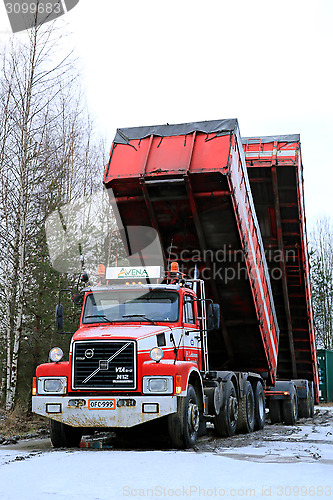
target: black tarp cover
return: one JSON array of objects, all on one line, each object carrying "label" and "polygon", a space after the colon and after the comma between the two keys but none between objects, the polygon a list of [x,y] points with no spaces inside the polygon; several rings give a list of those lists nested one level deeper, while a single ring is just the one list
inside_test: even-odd
[{"label": "black tarp cover", "polygon": [[218,136],[225,135],[233,131],[238,130],[238,123],[237,119],[226,119],[224,120],[220,120],[197,122],[170,125],[168,124],[163,125],[138,127],[117,129],[116,135],[114,139],[114,144],[127,144],[132,140],[140,140],[151,136],[151,135],[163,137],[184,135],[185,136],[194,132],[194,131],[209,134],[214,133]]},{"label": "black tarp cover", "polygon": [[290,134],[288,135],[280,135],[266,136],[244,137],[242,139],[242,143],[245,144],[249,143],[250,144],[256,142],[266,143],[279,142],[291,143],[300,142],[300,134]]}]

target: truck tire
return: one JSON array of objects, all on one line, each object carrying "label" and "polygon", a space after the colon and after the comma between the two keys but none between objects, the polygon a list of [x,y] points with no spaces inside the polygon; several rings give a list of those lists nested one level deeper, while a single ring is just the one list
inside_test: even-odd
[{"label": "truck tire", "polygon": [[310,415],[309,413],[310,418],[313,418],[314,414],[314,402],[315,404],[314,395],[314,386],[313,382],[309,382],[310,401]]},{"label": "truck tire", "polygon": [[263,385],[260,381],[255,381],[253,388],[254,395],[255,411],[255,422],[254,429],[259,430],[263,429],[265,424],[265,395]]},{"label": "truck tire", "polygon": [[299,398],[298,403],[298,416],[301,418],[309,418],[310,416],[311,396],[311,394],[309,386],[307,382],[306,383],[306,397],[304,398]]},{"label": "truck tire", "polygon": [[193,386],[189,384],[186,397],[178,397],[178,407],[177,412],[168,417],[168,425],[169,435],[172,445],[177,448],[182,449],[190,448],[194,446],[197,438],[200,420],[200,415],[197,395]]},{"label": "truck tire", "polygon": [[282,412],[283,422],[288,425],[295,425],[297,420],[298,414],[298,403],[297,392],[294,386],[290,389],[290,399],[284,400],[282,403]]},{"label": "truck tire", "polygon": [[54,448],[58,448],[62,447],[64,448],[79,447],[80,442],[82,437],[82,429],[80,428],[68,426],[69,425],[50,419],[50,436],[51,442]]},{"label": "truck tire", "polygon": [[300,419],[301,418],[309,418],[310,416],[310,400],[308,396],[307,398],[303,399],[299,399],[299,404],[298,409]]},{"label": "truck tire", "polygon": [[273,399],[269,401],[269,414],[270,420],[272,424],[280,423],[282,422],[282,418],[281,405],[279,400],[273,400]]},{"label": "truck tire", "polygon": [[244,387],[244,392],[243,397],[239,401],[239,411],[237,425],[237,431],[241,433],[249,433],[254,430],[255,416],[255,410],[254,395],[252,387],[250,382],[246,380]]},{"label": "truck tire", "polygon": [[219,414],[214,417],[214,427],[217,435],[225,437],[229,437],[234,435],[236,431],[237,426],[238,414],[238,402],[236,392],[234,385],[230,380],[223,385],[224,393],[223,405],[221,409]]}]

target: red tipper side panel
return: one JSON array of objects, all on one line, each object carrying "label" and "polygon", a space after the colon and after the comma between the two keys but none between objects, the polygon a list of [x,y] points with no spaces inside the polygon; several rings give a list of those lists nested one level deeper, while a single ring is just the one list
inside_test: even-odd
[{"label": "red tipper side panel", "polygon": [[247,174],[242,153],[239,154],[237,137],[234,136],[232,149],[233,153],[229,173],[229,180],[231,187],[233,202],[245,254],[248,273],[257,312],[262,339],[267,355],[268,363],[270,364],[272,372],[276,373],[278,353],[278,330],[273,299],[272,296],[265,255],[263,249],[261,236],[255,212]]},{"label": "red tipper side panel", "polygon": [[[114,142],[104,180],[107,187],[113,189],[123,226],[152,226],[158,231],[165,254],[180,263],[184,272],[191,274],[196,263],[199,269],[199,274],[206,282],[208,295],[221,306],[221,331],[209,334],[209,361],[211,369],[228,369],[260,372],[273,384],[276,374],[278,343],[278,329],[263,246],[252,200],[246,168],[236,120],[193,124],[145,128],[140,137],[140,129],[126,129],[119,140]],[[186,133],[177,133],[177,128],[186,129]]]},{"label": "red tipper side panel", "polygon": [[243,140],[243,144],[251,187],[257,211],[270,271],[273,294],[278,313],[278,321],[280,329],[280,347],[278,363],[278,376],[282,379],[308,379],[314,381],[316,396],[318,398],[318,373],[314,329],[308,253],[307,246],[302,167],[300,144],[300,140],[298,135],[250,138]]},{"label": "red tipper side panel", "polygon": [[[154,176],[187,174],[189,170],[193,172],[205,172],[208,164],[211,170],[223,171],[226,167],[228,160],[230,141],[229,136],[221,136],[218,141],[214,140],[207,141],[204,134],[195,135],[190,137],[151,137],[139,140],[131,140],[131,145],[113,144],[110,156],[110,164],[106,171],[104,182],[107,185],[116,178],[122,179],[135,178],[148,175]],[[216,162],[211,162],[211,158],[217,158]]]}]

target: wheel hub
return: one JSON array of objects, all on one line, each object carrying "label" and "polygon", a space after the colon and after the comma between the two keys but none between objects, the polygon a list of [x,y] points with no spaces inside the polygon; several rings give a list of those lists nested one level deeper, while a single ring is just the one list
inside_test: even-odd
[{"label": "wheel hub", "polygon": [[259,401],[259,413],[260,419],[262,419],[265,413],[265,407],[264,402],[262,398],[260,398]]},{"label": "wheel hub", "polygon": [[197,405],[198,404],[191,403],[189,404],[188,413],[188,418],[189,426],[191,430],[191,432],[197,432],[199,428],[199,409]]},{"label": "wheel hub", "polygon": [[230,400],[230,413],[231,421],[234,421],[238,419],[238,402],[236,397],[231,397]]}]

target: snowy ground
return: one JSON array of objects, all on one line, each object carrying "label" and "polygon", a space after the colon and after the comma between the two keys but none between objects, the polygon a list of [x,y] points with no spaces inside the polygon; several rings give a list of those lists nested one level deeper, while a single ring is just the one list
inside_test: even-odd
[{"label": "snowy ground", "polygon": [[0,446],[0,499],[57,499],[87,499],[160,498],[164,499],[177,498],[203,499],[208,498],[328,498],[333,497],[333,407],[316,408],[315,419],[304,419],[295,427],[279,425],[266,425],[264,430],[247,436],[241,435],[226,439],[217,439],[211,434],[200,439],[195,450],[185,452],[165,449],[161,451],[148,446],[136,446],[135,451],[115,445],[113,449],[88,449],[60,451],[52,450],[47,440],[31,441],[10,447]]}]

